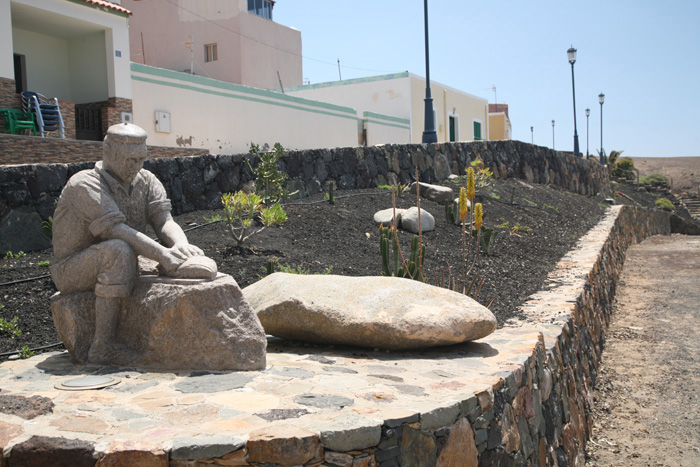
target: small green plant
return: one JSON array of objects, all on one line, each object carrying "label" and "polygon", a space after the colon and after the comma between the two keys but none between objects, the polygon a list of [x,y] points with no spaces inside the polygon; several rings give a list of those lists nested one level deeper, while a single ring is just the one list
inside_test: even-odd
[{"label": "small green plant", "polygon": [[655,205],[661,209],[665,210],[666,211],[673,211],[675,208],[672,202],[666,198],[660,198],[655,201]]},{"label": "small green plant", "polygon": [[501,197],[499,195],[492,193],[489,195],[492,199],[496,200],[500,200]]},{"label": "small green plant", "polygon": [[538,206],[537,203],[531,201],[527,199],[523,198],[523,199],[527,204],[531,206],[536,207]]},{"label": "small green plant", "polygon": [[[408,261],[404,261],[398,241],[398,235],[394,226],[388,227],[380,226],[380,250],[382,262],[382,276],[390,276],[408,278],[423,281],[421,272],[425,251],[425,245],[419,245],[419,238],[416,234],[412,239],[411,246],[411,252]],[[390,253],[390,244],[391,242],[393,253],[393,262]]]},{"label": "small green plant", "polygon": [[407,184],[399,184],[397,185],[378,185],[378,188],[382,189],[391,190],[395,192],[396,196],[401,197],[403,196],[407,187]]},{"label": "small green plant", "polygon": [[335,205],[334,183],[335,182],[331,181],[330,180],[328,189],[329,189],[328,193],[325,198],[331,205]]},{"label": "small green plant", "polygon": [[49,217],[47,220],[42,222],[41,227],[42,232],[47,238],[52,239],[52,235],[53,217]]},{"label": "small green plant", "polygon": [[34,353],[27,345],[23,345],[19,352],[18,353],[19,358],[22,359],[27,359],[33,356],[35,354]]},{"label": "small green plant", "polygon": [[[22,333],[18,326],[18,319],[16,315],[14,318],[8,321],[0,317],[0,333],[8,334],[12,338],[20,336]],[[3,305],[0,309],[4,307]]]},{"label": "small green plant", "polygon": [[37,264],[38,266],[43,267],[49,267],[51,264],[51,262],[47,260],[45,261],[39,261]]},{"label": "small green plant", "polygon": [[470,167],[474,172],[474,180],[476,189],[484,188],[488,186],[492,183],[493,174],[490,168],[484,168],[484,162],[480,159],[476,159],[470,163]]},{"label": "small green plant", "polygon": [[670,187],[669,179],[665,176],[657,173],[658,174],[651,174],[640,178],[640,183],[645,185],[649,185],[653,187]]},{"label": "small green plant", "polygon": [[14,255],[12,251],[7,251],[4,258],[7,259],[17,259],[25,256],[25,254],[22,250],[15,254]]},{"label": "small green plant", "polygon": [[204,216],[203,219],[208,223],[212,223],[219,222],[223,220],[223,217],[220,215],[222,214],[216,214],[209,217]]},{"label": "small green plant", "polygon": [[252,143],[249,152],[258,158],[258,163],[255,170],[247,159],[246,164],[251,172],[255,174],[255,192],[261,197],[263,205],[269,206],[282,201],[296,193],[289,193],[285,186],[288,175],[281,171],[278,166],[284,150],[281,144],[275,143],[272,151],[262,152],[259,145]]},{"label": "small green plant", "polygon": [[[240,190],[234,194],[228,193],[224,194],[221,199],[224,206],[225,221],[226,221],[229,233],[236,242],[238,246],[242,245],[250,236],[263,230],[268,226],[281,224],[287,220],[287,215],[281,205],[277,203],[267,208],[263,208],[262,198],[254,193],[248,194]],[[256,214],[262,225],[256,229],[253,225]]]},{"label": "small green plant", "polygon": [[547,204],[543,204],[544,207],[555,211],[558,211],[558,209],[554,206]]},{"label": "small green plant", "polygon": [[446,200],[444,206],[446,220],[448,224],[460,224],[459,215],[459,207],[454,201]]},{"label": "small green plant", "polygon": [[481,230],[480,235],[478,235],[476,230],[472,230],[472,236],[479,239],[479,243],[485,254],[490,256],[490,248],[493,242],[499,233],[499,231],[482,226],[480,230]]},{"label": "small green plant", "polygon": [[525,233],[531,233],[533,229],[529,227],[516,224],[512,224],[504,218],[501,218],[501,223],[494,226],[495,228],[510,231],[511,235],[517,235],[522,232]]},{"label": "small green plant", "polygon": [[[273,274],[275,272],[279,272],[302,275],[312,275],[311,271],[300,266],[294,267],[286,263],[283,264],[278,261],[273,259],[274,260],[268,260],[264,269],[267,275]],[[323,272],[319,273],[312,273],[318,275],[331,275],[334,266],[328,266]]]}]

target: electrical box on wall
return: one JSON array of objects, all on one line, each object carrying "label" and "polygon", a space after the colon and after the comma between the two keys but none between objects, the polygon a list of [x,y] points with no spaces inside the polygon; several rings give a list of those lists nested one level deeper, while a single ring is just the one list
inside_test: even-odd
[{"label": "electrical box on wall", "polygon": [[170,133],[171,131],[171,116],[169,112],[161,111],[155,111],[155,118],[156,130],[157,132]]}]

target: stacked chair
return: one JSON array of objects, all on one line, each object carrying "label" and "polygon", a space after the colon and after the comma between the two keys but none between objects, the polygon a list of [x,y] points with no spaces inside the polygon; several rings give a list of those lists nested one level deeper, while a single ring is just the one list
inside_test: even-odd
[{"label": "stacked chair", "polygon": [[35,136],[36,134],[36,126],[33,118],[33,114],[27,113],[21,110],[2,108],[0,111],[0,116],[4,121],[4,133],[15,134],[21,134],[25,132],[25,130],[31,130]]},{"label": "stacked chair", "polygon": [[60,137],[65,139],[65,128],[58,103],[57,98],[48,99],[39,93],[28,91],[22,93],[22,99],[24,111],[34,115],[34,119],[42,137],[45,137],[47,132],[54,131],[59,131]]}]

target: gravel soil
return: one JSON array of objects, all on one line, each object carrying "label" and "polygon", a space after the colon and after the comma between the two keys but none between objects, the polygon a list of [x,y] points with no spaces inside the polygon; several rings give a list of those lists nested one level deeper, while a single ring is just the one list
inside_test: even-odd
[{"label": "gravel soil", "polygon": [[629,249],[617,294],[613,318],[609,330],[594,398],[595,418],[592,439],[587,446],[587,466],[652,466],[687,467],[700,465],[700,346],[700,315],[697,304],[700,300],[700,290],[697,285],[700,274],[700,237],[675,235],[668,237],[652,237]]},{"label": "gravel soil", "polygon": [[[229,236],[224,222],[210,223],[205,221],[222,211],[193,212],[177,216],[176,221],[185,228],[189,239],[217,262],[220,271],[232,275],[241,287],[245,287],[265,276],[265,266],[269,260],[308,273],[323,273],[329,270],[334,274],[356,276],[380,275],[381,267],[377,225],[372,221],[375,211],[392,207],[390,191],[381,189],[337,192],[335,206],[325,202],[322,195],[291,202],[286,206],[288,221],[283,225],[264,229],[239,248]],[[512,180],[494,180],[491,185],[477,191],[477,201],[484,204],[486,226],[499,231],[488,255],[480,252],[474,271],[485,279],[477,300],[485,305],[493,298],[491,308],[500,324],[515,316],[517,307],[530,295],[538,290],[559,259],[572,248],[578,238],[598,222],[607,207],[601,197],[585,197],[555,188]],[[60,342],[51,317],[49,298],[57,291],[49,277],[18,283],[13,282],[47,275],[53,251],[49,249],[0,260],[0,318],[10,322],[15,316],[21,335],[14,337],[0,330],[0,362],[24,346],[34,349]],[[436,229],[422,236],[426,247],[425,270],[431,282],[451,268],[452,274],[461,274],[461,227],[446,223],[443,205],[422,199],[421,207],[436,218]],[[417,205],[415,196],[407,193],[396,201],[398,209]],[[400,232],[403,252],[409,251],[412,234]],[[631,192],[639,200],[653,206],[654,195]],[[462,177],[445,183],[457,191],[466,182]]]}]

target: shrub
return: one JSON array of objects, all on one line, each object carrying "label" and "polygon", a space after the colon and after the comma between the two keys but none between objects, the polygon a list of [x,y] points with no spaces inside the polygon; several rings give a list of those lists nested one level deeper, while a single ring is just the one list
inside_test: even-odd
[{"label": "shrub", "polygon": [[617,160],[617,161],[613,170],[612,175],[618,177],[624,178],[632,181],[635,177],[634,164],[631,158],[625,157]]},{"label": "shrub", "polygon": [[279,170],[279,162],[284,152],[283,146],[276,142],[272,151],[262,153],[259,145],[252,143],[249,152],[257,157],[258,162],[255,170],[246,159],[247,168],[256,175],[255,184],[255,191],[261,198],[264,205],[269,206],[282,201],[297,192],[289,193],[286,187],[287,174]]},{"label": "shrub", "polygon": [[[277,203],[267,208],[263,208],[261,197],[254,193],[248,194],[240,190],[234,194],[228,193],[224,194],[221,199],[224,207],[225,220],[227,224],[229,233],[239,246],[245,242],[250,236],[263,230],[270,225],[279,225],[287,220],[286,211]],[[260,228],[253,225],[256,215],[262,225]]]},{"label": "shrub", "polygon": [[661,209],[665,210],[666,211],[673,211],[675,208],[672,202],[669,200],[665,198],[660,198],[655,201],[655,205]]},{"label": "shrub", "polygon": [[651,174],[640,178],[640,183],[645,185],[649,185],[655,187],[669,187],[670,185],[668,178],[666,176],[656,173],[658,174]]}]

